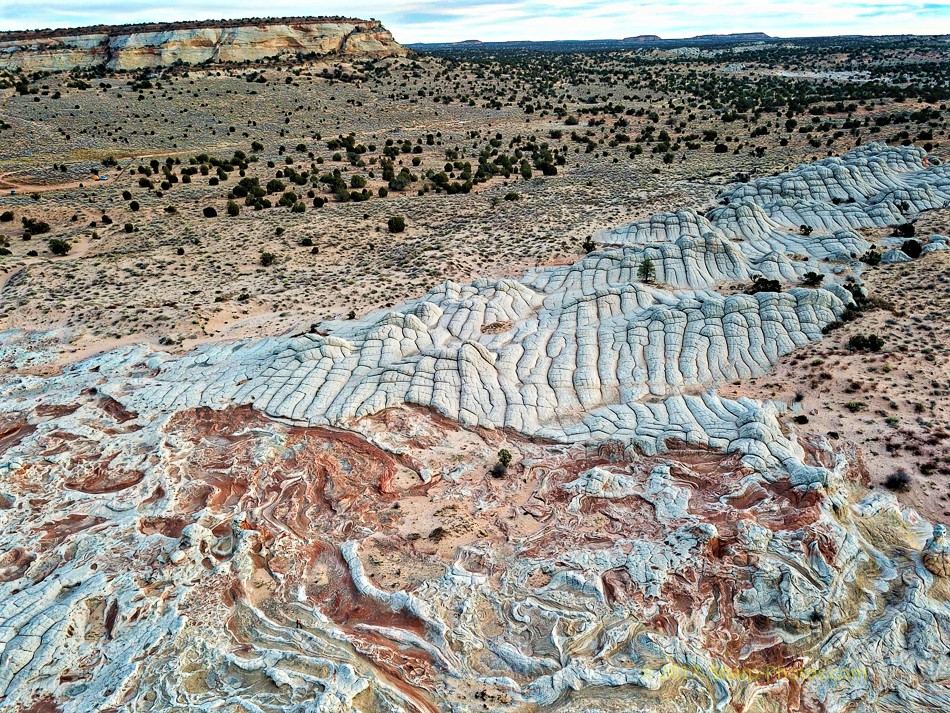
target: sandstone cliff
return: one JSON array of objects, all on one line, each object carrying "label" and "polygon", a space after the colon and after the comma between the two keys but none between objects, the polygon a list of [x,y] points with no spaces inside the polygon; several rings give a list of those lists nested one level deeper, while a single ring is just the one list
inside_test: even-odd
[{"label": "sandstone cliff", "polygon": [[57,71],[104,66],[111,70],[128,70],[167,66],[179,61],[186,64],[256,61],[266,58],[314,55],[381,56],[402,55],[407,52],[378,21],[334,17],[330,18],[290,18],[115,26],[101,26],[63,30],[0,33],[0,67],[30,71]]}]

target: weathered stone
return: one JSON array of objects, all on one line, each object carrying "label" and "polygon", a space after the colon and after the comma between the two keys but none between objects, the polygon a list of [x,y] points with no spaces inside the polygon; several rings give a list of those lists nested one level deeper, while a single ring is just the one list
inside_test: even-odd
[{"label": "weathered stone", "polygon": [[921,554],[922,561],[931,572],[941,577],[950,577],[950,539],[947,538],[945,525],[938,524],[933,527],[933,535],[927,542]]},{"label": "weathered stone", "polygon": [[[921,564],[943,578],[950,569],[941,526],[916,559],[921,520],[883,489],[864,491],[848,478],[852,463],[825,443],[803,445],[782,425],[777,404],[717,394],[721,382],[767,374],[781,356],[818,340],[853,300],[841,282],[856,275],[867,243],[853,231],[902,222],[895,200],[922,212],[950,199],[950,174],[916,149],[875,145],[728,190],[706,218],[684,210],[609,232],[598,249],[571,266],[535,270],[520,279],[446,284],[387,313],[337,324],[329,337],[311,334],[208,345],[178,358],[138,344],[98,355],[49,378],[25,372],[0,380],[0,416],[14,418],[0,471],[0,700],[13,709],[45,696],[65,709],[185,710],[225,706],[250,710],[468,710],[479,695],[498,711],[578,709],[613,687],[624,710],[727,710],[761,696],[763,710],[924,710],[920,690],[940,704],[950,672],[950,616],[940,586],[927,587]],[[732,294],[726,288],[761,272],[780,281],[782,293]],[[819,290],[796,286],[819,259],[838,263]],[[488,476],[502,442],[518,455],[503,479]],[[0,358],[27,363],[15,333],[0,341]],[[648,257],[657,266],[654,284],[637,280],[637,267]]]},{"label": "weathered stone", "polygon": [[172,23],[159,28],[132,25],[37,32],[0,33],[0,67],[28,72],[72,70],[78,68],[104,67],[111,70],[129,70],[169,66],[177,62],[193,65],[207,63],[257,61],[265,58],[304,55],[381,57],[408,53],[378,21],[367,21],[342,18],[288,18],[283,20],[244,20],[192,23]]}]

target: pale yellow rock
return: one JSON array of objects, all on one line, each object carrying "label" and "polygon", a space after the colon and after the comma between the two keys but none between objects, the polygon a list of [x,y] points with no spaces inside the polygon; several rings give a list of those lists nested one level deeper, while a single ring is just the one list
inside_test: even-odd
[{"label": "pale yellow rock", "polygon": [[950,542],[946,536],[946,530],[943,525],[939,524],[933,528],[933,535],[926,544],[921,555],[924,564],[930,572],[941,577],[950,577]]},{"label": "pale yellow rock", "polygon": [[217,27],[169,25],[163,28],[137,32],[135,26],[96,29],[100,32],[42,33],[24,37],[25,33],[0,33],[0,67],[28,71],[59,71],[100,66],[115,70],[131,70],[169,66],[177,62],[190,65],[205,63],[237,63],[275,57],[318,56],[334,55],[380,57],[404,55],[408,53],[378,21],[338,19],[293,19],[262,23],[238,21]]}]

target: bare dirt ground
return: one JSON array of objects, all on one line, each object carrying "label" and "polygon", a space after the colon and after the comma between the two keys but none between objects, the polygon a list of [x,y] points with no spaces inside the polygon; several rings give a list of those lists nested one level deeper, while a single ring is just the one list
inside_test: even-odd
[{"label": "bare dirt ground", "polygon": [[[950,369],[950,250],[925,255],[911,263],[865,267],[863,277],[874,305],[854,320],[833,331],[826,340],[782,358],[773,374],[744,383],[725,385],[719,391],[724,396],[746,395],[788,403],[787,426],[802,435],[858,444],[871,486],[895,488],[898,498],[932,520],[941,521],[950,516]],[[950,211],[940,209],[918,220],[918,234],[945,234],[950,228]],[[847,346],[851,336],[875,334],[885,342],[879,352],[849,350]],[[875,231],[867,236],[881,241],[890,231]]]},{"label": "bare dirt ground", "polygon": [[[535,265],[573,262],[593,232],[669,209],[711,207],[723,184],[781,170],[874,140],[923,141],[941,155],[947,120],[932,105],[911,97],[831,101],[869,91],[839,79],[809,80],[810,109],[788,106],[800,80],[775,77],[773,57],[726,51],[685,53],[653,51],[510,57],[426,57],[347,64],[310,63],[190,69],[76,78],[68,74],[31,78],[26,93],[7,94],[0,113],[8,128],[0,131],[0,177],[19,194],[1,193],[0,242],[10,254],[0,257],[0,329],[57,330],[66,361],[133,340],[182,351],[202,342],[305,330],[326,320],[359,316],[418,295],[444,281],[514,276]],[[239,215],[227,215],[229,197],[244,177],[283,184],[267,197],[273,207],[257,210],[235,195]],[[866,63],[933,59],[932,47],[855,48],[851,60]],[[789,70],[835,69],[843,61],[840,51],[790,50]],[[335,170],[348,189],[365,182],[366,200],[341,202],[323,178]],[[25,239],[23,218],[48,222],[51,231]],[[391,158],[391,173],[407,172],[414,180],[394,189],[384,167]],[[51,237],[70,242],[69,255],[54,256],[46,244]],[[386,222],[395,215],[405,218],[405,232],[390,234]],[[350,134],[358,152],[330,144]],[[257,159],[231,166],[236,151]],[[750,110],[749,89],[754,88],[762,106]],[[448,192],[448,183],[467,184],[463,192]],[[294,201],[277,205],[291,191]]]}]

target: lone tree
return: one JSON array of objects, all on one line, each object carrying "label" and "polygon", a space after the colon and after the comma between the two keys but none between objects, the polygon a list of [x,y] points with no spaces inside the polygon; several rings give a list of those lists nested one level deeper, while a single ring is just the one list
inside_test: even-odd
[{"label": "lone tree", "polygon": [[913,259],[919,258],[922,253],[922,246],[919,241],[913,239],[907,240],[902,244],[901,249],[903,252]]},{"label": "lone tree", "polygon": [[55,238],[49,240],[48,246],[51,253],[58,256],[65,256],[71,249],[70,243],[63,239]]},{"label": "lone tree", "polygon": [[916,232],[914,224],[910,223],[905,223],[895,227],[892,234],[895,237],[911,238],[914,237]]},{"label": "lone tree", "polygon": [[506,468],[509,466],[512,460],[512,456],[509,450],[502,448],[498,453],[498,461]]},{"label": "lone tree", "polygon": [[645,258],[638,268],[637,274],[639,279],[643,282],[650,283],[655,279],[655,267],[651,259]]},{"label": "lone tree", "polygon": [[400,216],[390,217],[388,221],[388,229],[390,233],[400,233],[404,231],[406,226],[406,223],[404,218]]}]

